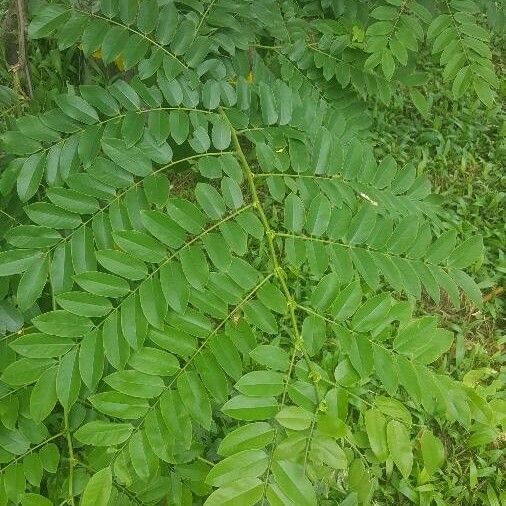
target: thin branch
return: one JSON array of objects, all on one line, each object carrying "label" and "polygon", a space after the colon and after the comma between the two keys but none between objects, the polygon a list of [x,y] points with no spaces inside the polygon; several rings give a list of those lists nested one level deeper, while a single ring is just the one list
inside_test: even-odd
[{"label": "thin branch", "polygon": [[66,435],[69,457],[69,463],[68,486],[68,502],[73,506],[75,505],[74,496],[73,481],[74,473],[75,459],[72,440],[72,436],[70,431],[68,415],[68,410],[64,407],[64,431]]},{"label": "thin branch", "polygon": [[33,97],[33,91],[30,74],[27,62],[26,41],[26,32],[27,22],[25,12],[25,8],[23,0],[16,0],[16,5],[18,25],[18,61],[11,69],[15,74],[21,70],[24,72],[29,99]]}]

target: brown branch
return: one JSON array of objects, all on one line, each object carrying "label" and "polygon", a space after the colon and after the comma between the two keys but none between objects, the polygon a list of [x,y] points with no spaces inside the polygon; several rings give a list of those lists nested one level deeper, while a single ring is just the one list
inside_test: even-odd
[{"label": "brown branch", "polygon": [[25,12],[24,0],[16,0],[16,7],[18,24],[18,48],[17,52],[18,60],[16,64],[11,66],[11,70],[16,76],[20,71],[24,72],[27,91],[30,98],[33,98],[33,91],[27,59],[26,44],[26,32],[27,22]]},{"label": "brown branch", "polygon": [[494,299],[499,296],[504,292],[504,288],[499,286],[497,286],[484,296],[483,299],[484,302],[488,302]]}]

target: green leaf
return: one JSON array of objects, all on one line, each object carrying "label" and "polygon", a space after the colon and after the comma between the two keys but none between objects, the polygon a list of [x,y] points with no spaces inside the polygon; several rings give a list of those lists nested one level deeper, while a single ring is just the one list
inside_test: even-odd
[{"label": "green leaf", "polygon": [[81,506],[105,506],[108,504],[112,489],[112,473],[110,467],[106,467],[93,475],[87,483],[82,495],[80,503]]},{"label": "green leaf", "polygon": [[193,354],[197,348],[197,340],[189,334],[175,328],[169,327],[165,327],[163,331],[156,329],[150,329],[148,336],[150,340],[154,342],[158,346],[170,352],[174,353],[183,357],[187,357]]},{"label": "green leaf", "polygon": [[210,110],[214,110],[219,106],[220,100],[220,89],[219,84],[217,81],[210,79],[204,85],[202,91],[202,102],[205,108]]},{"label": "green leaf", "polygon": [[133,468],[141,480],[147,480],[156,473],[158,465],[158,459],[150,447],[146,434],[137,430],[129,441],[129,453]]},{"label": "green leaf", "polygon": [[313,152],[313,156],[314,174],[324,174],[327,172],[330,159],[330,155],[332,143],[332,137],[329,131],[325,127],[321,127],[318,132],[314,146]]},{"label": "green leaf", "polygon": [[180,264],[175,262],[168,262],[160,270],[160,280],[165,298],[169,306],[175,311],[183,314],[188,304],[190,291]]},{"label": "green leaf", "polygon": [[189,122],[188,117],[186,112],[181,110],[174,110],[170,112],[169,122],[170,126],[170,131],[171,135],[175,142],[179,145],[186,141],[188,137],[189,131]]},{"label": "green leaf", "polygon": [[469,88],[471,84],[472,80],[472,69],[470,65],[467,65],[458,71],[453,82],[452,88],[452,92],[455,100],[461,98]]},{"label": "green leaf", "polygon": [[148,273],[146,265],[142,261],[132,257],[125,253],[120,251],[109,249],[111,250],[101,250],[96,252],[96,257],[99,263],[106,269],[117,275],[128,279],[135,280],[144,279]]},{"label": "green leaf", "polygon": [[115,100],[105,89],[98,85],[89,85],[81,85],[79,88],[82,98],[108,117],[116,117],[119,113],[119,108],[117,103]]},{"label": "green leaf", "polygon": [[105,64],[112,63],[121,53],[127,44],[129,36],[128,32],[123,26],[111,26],[106,32],[101,43],[101,58]]},{"label": "green leaf", "polygon": [[139,297],[142,310],[149,324],[158,328],[163,328],[163,324],[167,311],[167,303],[165,299],[158,278],[152,277],[145,280],[139,287]]},{"label": "green leaf", "polygon": [[104,351],[101,333],[96,330],[85,335],[80,344],[79,355],[79,369],[81,377],[85,385],[93,392],[101,379],[104,365]]},{"label": "green leaf", "polygon": [[208,256],[219,271],[228,271],[232,262],[232,254],[222,235],[217,233],[208,233],[203,239],[204,247]]},{"label": "green leaf", "polygon": [[302,201],[298,196],[292,193],[285,199],[285,207],[284,205],[285,212],[284,223],[286,228],[291,231],[296,232],[301,232],[305,221],[305,215],[304,217],[305,210],[304,205]]},{"label": "green leaf", "polygon": [[211,494],[204,503],[205,506],[234,506],[238,504],[242,506],[252,506],[258,503],[262,499],[264,486],[261,481],[255,478],[245,478],[218,489]]},{"label": "green leaf", "polygon": [[128,282],[117,276],[105,273],[94,271],[90,271],[77,274],[74,277],[75,282],[82,288],[88,292],[95,295],[100,296],[117,298],[126,295],[130,289]]},{"label": "green leaf", "polygon": [[456,238],[456,232],[454,229],[450,229],[439,236],[439,237],[429,248],[427,252],[427,261],[435,264],[440,263],[444,260],[448,258],[455,246]]},{"label": "green leaf", "polygon": [[144,0],[140,3],[137,20],[137,25],[142,33],[148,34],[154,30],[157,24],[159,14],[157,1],[153,0]]},{"label": "green leaf", "polygon": [[456,269],[451,269],[449,273],[451,276],[473,303],[479,308],[482,306],[483,302],[482,295],[480,289],[474,280],[468,275],[463,271]]},{"label": "green leaf", "polygon": [[362,304],[352,318],[352,327],[357,331],[368,331],[373,329],[382,322],[389,311],[391,306],[391,295],[383,293],[372,297]]},{"label": "green leaf", "polygon": [[484,249],[483,244],[483,239],[481,235],[476,235],[469,238],[454,249],[448,258],[448,265],[454,268],[463,269],[478,261],[482,258]]},{"label": "green leaf", "polygon": [[95,446],[106,446],[106,447],[124,443],[130,436],[134,428],[132,425],[124,423],[113,423],[98,420],[87,423],[74,432],[74,437],[83,444],[89,444]]},{"label": "green leaf", "polygon": [[322,464],[331,466],[334,469],[347,469],[347,459],[346,454],[342,448],[330,437],[322,435],[318,435],[313,437],[311,444],[311,456],[312,460]]},{"label": "green leaf", "polygon": [[312,356],[319,352],[323,346],[326,336],[326,325],[324,320],[318,316],[314,315],[310,315],[304,319],[302,326],[301,336],[305,344],[308,354]]},{"label": "green leaf", "polygon": [[18,431],[10,430],[2,426],[0,429],[0,445],[3,450],[7,451],[12,454],[17,455],[22,455],[28,450],[30,446],[30,442],[22,433]]},{"label": "green leaf", "polygon": [[275,418],[282,426],[292,430],[298,431],[308,429],[311,425],[313,418],[313,413],[310,412],[298,406],[289,406],[281,409]]},{"label": "green leaf", "polygon": [[201,232],[206,222],[205,216],[201,212],[196,206],[187,200],[173,198],[166,204],[167,212],[172,219],[188,232],[193,234],[197,234]]},{"label": "green leaf", "polygon": [[271,345],[261,345],[250,351],[251,358],[261,365],[265,365],[269,368],[281,371],[285,371],[288,370],[290,360],[287,352],[283,349],[279,347]]},{"label": "green leaf", "polygon": [[35,153],[26,159],[19,173],[17,180],[17,190],[19,197],[24,203],[35,195],[41,182],[44,172],[44,167],[46,160],[44,153]]},{"label": "green leaf", "polygon": [[281,314],[285,314],[287,309],[286,299],[284,295],[279,288],[269,282],[265,282],[257,292],[257,295],[260,301],[268,308]]},{"label": "green leaf", "polygon": [[150,347],[143,347],[134,353],[129,360],[129,364],[136,370],[149,375],[160,376],[170,376],[176,373],[179,369],[179,362],[174,356],[162,350]]},{"label": "green leaf", "polygon": [[61,359],[56,380],[56,392],[58,399],[66,411],[69,410],[77,400],[81,384],[81,379],[79,374],[78,363],[77,349],[69,352]]},{"label": "green leaf", "polygon": [[330,221],[331,211],[331,205],[329,200],[323,195],[319,194],[312,200],[306,220],[306,228],[311,235],[320,236],[324,234],[328,227]]},{"label": "green leaf", "polygon": [[51,204],[39,202],[25,207],[25,211],[31,220],[37,224],[59,229],[72,229],[76,228],[81,224],[81,220],[79,216],[73,213],[70,213]]},{"label": "green leaf", "polygon": [[62,111],[70,117],[80,122],[90,125],[96,123],[99,119],[98,115],[93,107],[92,107],[83,99],[75,95],[61,95],[55,98],[55,102]]},{"label": "green leaf", "polygon": [[35,486],[40,486],[41,481],[43,476],[43,470],[41,461],[39,455],[35,453],[27,455],[23,458],[23,470],[26,478],[29,483]]},{"label": "green leaf", "polygon": [[412,444],[411,443],[408,432],[403,424],[395,419],[388,422],[387,429],[387,434],[388,448],[393,461],[405,479],[407,479],[411,473],[413,462]]},{"label": "green leaf", "polygon": [[287,498],[295,504],[303,506],[315,506],[317,503],[315,491],[310,481],[305,475],[303,466],[290,461],[282,460],[273,464],[272,470],[275,480],[281,491],[285,494]]},{"label": "green leaf", "polygon": [[[362,288],[358,281],[353,281],[339,294],[332,304],[330,309],[336,320],[343,321],[347,319],[352,315],[353,315],[360,305],[362,298]],[[328,283],[332,283],[331,287],[326,287],[326,291],[330,291],[330,296],[335,293],[339,286],[336,279],[329,278]],[[327,300],[331,297],[327,295]]]},{"label": "green leaf", "polygon": [[206,483],[210,484],[217,487],[223,486],[235,481],[241,481],[245,478],[255,478],[264,473],[268,466],[268,456],[263,450],[245,450],[226,458],[214,466],[206,477]]},{"label": "green leaf", "polygon": [[9,276],[15,274],[19,274],[25,271],[37,261],[42,258],[42,253],[35,250],[20,250],[14,249],[0,252],[0,276]]},{"label": "green leaf", "polygon": [[198,153],[204,153],[208,151],[211,145],[211,141],[209,137],[207,129],[199,125],[193,132],[194,136],[189,141],[190,146]]},{"label": "green leaf", "polygon": [[223,198],[227,206],[232,209],[239,209],[243,204],[244,200],[240,186],[235,180],[229,177],[224,177],[221,182],[221,189],[223,196]]},{"label": "green leaf", "polygon": [[37,329],[44,333],[64,337],[83,337],[93,326],[92,321],[85,317],[75,315],[63,310],[55,310],[40,315],[32,319],[32,322]]},{"label": "green leaf", "polygon": [[117,391],[136,397],[147,398],[158,397],[164,389],[164,383],[160,377],[146,374],[139,371],[129,370],[125,370],[115,372],[105,377],[104,380],[110,387]]},{"label": "green leaf", "polygon": [[218,363],[214,355],[206,350],[202,350],[195,358],[195,366],[205,387],[212,396],[221,404],[227,399],[228,393],[228,383],[224,372]]},{"label": "green leaf", "polygon": [[[8,131],[3,134],[0,139],[1,139],[3,148],[7,152],[18,155],[29,155],[41,149],[41,144],[17,131]],[[40,153],[35,159],[40,159]]]},{"label": "green leaf", "polygon": [[139,231],[131,230],[126,230],[113,233],[114,240],[124,251],[145,262],[158,263],[162,262],[166,256],[166,250],[158,241],[147,234]]},{"label": "green leaf", "polygon": [[430,430],[424,430],[420,439],[420,443],[421,447],[424,465],[425,469],[429,475],[433,475],[438,469],[440,469],[444,461],[445,457],[444,447],[441,441],[435,436],[434,436]]},{"label": "green leaf", "polygon": [[486,80],[478,78],[473,79],[473,87],[478,97],[485,106],[489,108],[493,107],[495,98],[493,93],[492,88]]},{"label": "green leaf", "polygon": [[61,356],[72,349],[76,344],[71,340],[66,338],[60,338],[39,333],[32,333],[21,336],[10,343],[10,347],[17,353],[28,358],[49,358]]},{"label": "green leaf", "polygon": [[91,317],[98,317],[107,315],[112,309],[112,305],[108,299],[101,296],[83,292],[74,291],[60,294],[55,298],[60,307],[75,315]]},{"label": "green leaf", "polygon": [[268,125],[273,125],[278,120],[278,115],[274,95],[271,88],[265,83],[261,82],[259,85],[260,107],[262,112],[262,118],[264,122]]},{"label": "green leaf", "polygon": [[30,38],[35,39],[46,37],[63,24],[70,15],[70,11],[62,5],[54,4],[44,6],[38,13],[37,16],[33,19],[28,28],[28,33]]},{"label": "green leaf", "polygon": [[55,363],[50,359],[42,359],[23,358],[12,362],[4,369],[1,379],[4,382],[9,385],[26,385],[35,382],[41,375],[43,371]]},{"label": "green leaf", "polygon": [[195,191],[196,198],[199,204],[204,211],[211,219],[216,220],[222,217],[226,210],[225,202],[222,197],[216,189],[210,185],[205,183],[197,183]]},{"label": "green leaf", "polygon": [[126,419],[138,419],[145,415],[149,408],[147,400],[130,396],[122,393],[110,391],[91,395],[88,399],[97,410],[106,415],[117,418]]},{"label": "green leaf", "polygon": [[387,80],[391,80],[392,77],[395,71],[395,61],[392,55],[388,50],[384,50],[382,54],[381,62],[381,66],[384,74]]},{"label": "green leaf", "polygon": [[185,276],[191,286],[199,290],[203,289],[206,285],[209,277],[209,267],[207,260],[201,247],[196,245],[192,245],[182,250],[180,256],[181,266]]},{"label": "green leaf", "polygon": [[348,475],[349,489],[353,492],[348,497],[353,500],[348,504],[357,504],[358,501],[365,503],[370,502],[373,490],[373,485],[369,471],[365,467],[361,459],[357,458],[352,461],[349,470]]},{"label": "green leaf", "polygon": [[391,352],[380,346],[373,346],[373,352],[374,370],[387,392],[392,396],[397,390],[399,383],[398,373],[395,358]]},{"label": "green leaf", "polygon": [[371,205],[364,204],[360,209],[359,212],[354,215],[350,223],[347,235],[350,244],[359,244],[365,242],[374,228],[376,221],[376,213]]},{"label": "green leaf", "polygon": [[23,495],[22,502],[22,506],[51,506],[54,504],[50,500],[43,496],[38,494],[32,493],[27,493]]},{"label": "green leaf", "polygon": [[409,92],[412,101],[416,108],[420,113],[423,117],[427,117],[429,110],[429,106],[425,97],[420,91],[415,88],[410,88]]},{"label": "green leaf", "polygon": [[252,371],[241,377],[235,385],[235,388],[244,395],[255,397],[270,396],[276,396],[282,394],[284,387],[284,376],[280,373],[272,371]]},{"label": "green leaf", "polygon": [[30,397],[30,413],[35,423],[40,423],[47,418],[54,408],[57,402],[56,387],[57,367],[53,367],[43,372],[37,381],[32,390]]},{"label": "green leaf", "polygon": [[190,371],[186,371],[177,377],[177,388],[182,401],[190,416],[203,427],[209,430],[212,420],[211,406],[206,392],[202,383],[195,372]]},{"label": "green leaf", "polygon": [[246,319],[256,327],[269,334],[277,334],[278,328],[276,320],[272,314],[263,304],[258,301],[249,301],[244,307],[244,312]]},{"label": "green leaf", "polygon": [[170,105],[175,106],[180,105],[183,100],[183,93],[181,85],[179,81],[175,79],[168,80],[162,77],[158,77],[158,84],[166,100]]},{"label": "green leaf", "polygon": [[224,120],[220,119],[213,120],[212,133],[212,142],[214,146],[217,150],[224,150],[228,148],[230,144],[231,140],[231,131],[229,126]]},{"label": "green leaf", "polygon": [[226,415],[239,420],[245,420],[249,421],[269,419],[275,415],[278,409],[278,405],[275,399],[271,397],[248,397],[241,395],[232,398],[223,405],[222,410]]},{"label": "green leaf", "polygon": [[153,173],[145,178],[143,181],[143,185],[144,191],[149,202],[154,204],[160,206],[164,205],[167,201],[169,195],[170,189],[169,181],[166,175],[157,173]]},{"label": "green leaf", "polygon": [[53,443],[48,443],[40,449],[39,454],[40,459],[44,469],[51,473],[55,473],[58,467],[58,464],[60,460],[60,455],[58,447]]},{"label": "green leaf", "polygon": [[119,139],[110,138],[108,139],[102,139],[101,144],[103,150],[105,154],[121,167],[131,173],[137,176],[144,177],[151,173],[152,167],[151,162],[147,156],[137,147],[133,146],[128,148],[125,142]]},{"label": "green leaf", "polygon": [[380,462],[385,462],[389,455],[388,446],[387,447],[386,419],[380,411],[374,408],[371,408],[365,412],[364,416],[367,435],[373,452]]},{"label": "green leaf", "polygon": [[398,12],[395,8],[386,6],[379,6],[374,9],[370,12],[370,16],[376,19],[381,20],[394,20],[397,16],[397,12]]},{"label": "green leaf", "polygon": [[144,132],[144,118],[140,115],[133,111],[129,111],[123,119],[121,127],[121,134],[127,148],[130,148],[136,144],[141,138]]},{"label": "green leaf", "polygon": [[248,450],[261,449],[268,445],[273,439],[274,435],[274,430],[271,425],[265,422],[256,422],[241,426],[226,435],[221,442],[218,450],[218,454],[224,456],[232,455],[244,450]]},{"label": "green leaf", "polygon": [[52,203],[68,211],[80,214],[94,214],[99,208],[99,203],[95,198],[88,196],[67,188],[49,188],[45,193],[52,202]]},{"label": "green leaf", "polygon": [[398,332],[398,334],[394,340],[394,349],[400,353],[405,354],[420,363],[428,364],[438,359],[444,353],[449,350],[453,342],[453,333],[444,329],[438,329],[436,326],[437,322],[435,318],[429,317],[424,317],[411,322]]}]

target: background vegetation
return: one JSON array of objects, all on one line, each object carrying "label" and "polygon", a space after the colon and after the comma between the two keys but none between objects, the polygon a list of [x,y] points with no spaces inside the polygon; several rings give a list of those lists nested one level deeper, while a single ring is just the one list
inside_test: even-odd
[{"label": "background vegetation", "polygon": [[[426,175],[433,185],[431,194],[422,203],[437,207],[430,221],[437,234],[451,228],[457,231],[460,241],[483,235],[484,253],[467,269],[482,291],[483,305],[461,294],[459,307],[445,294],[435,302],[426,286],[418,302],[404,289],[393,289],[384,272],[380,288],[411,304],[414,318],[437,314],[438,326],[453,332],[453,344],[430,365],[430,374],[452,378],[484,400],[472,407],[469,421],[429,406],[406,387],[391,390],[375,372],[361,370],[360,361],[343,345],[332,348],[333,337],[303,365],[306,350],[301,353],[292,385],[289,372],[283,382],[300,388],[275,415],[250,419],[266,442],[242,446],[230,435],[246,422],[221,406],[231,397],[252,391],[234,384],[261,367],[272,373],[270,360],[255,359],[251,349],[268,344],[290,352],[289,336],[289,313],[273,311],[281,333],[269,332],[269,315],[247,313],[242,317],[254,330],[254,346],[238,349],[242,370],[235,378],[218,357],[206,356],[218,369],[217,389],[195,393],[190,384],[177,386],[197,406],[212,405],[212,429],[197,408],[175,404],[195,431],[192,446],[174,460],[153,453],[145,439],[130,446],[124,458],[123,437],[110,435],[110,453],[86,425],[105,420],[128,433],[130,421],[137,428],[136,418],[112,413],[92,400],[115,385],[88,379],[96,373],[71,367],[69,382],[79,382],[74,392],[41,399],[39,411],[31,406],[34,389],[56,383],[57,370],[45,385],[43,371],[25,381],[11,380],[22,360],[39,360],[14,340],[34,332],[31,319],[56,307],[54,289],[42,289],[29,304],[18,300],[21,272],[0,278],[0,370],[4,373],[0,387],[0,460],[2,468],[0,504],[204,504],[256,504],[259,480],[262,499],[272,504],[335,504],[506,505],[503,479],[506,403],[504,392],[504,251],[505,163],[504,81],[499,81],[487,89],[455,85],[456,76],[445,76],[426,21],[416,51],[410,51],[405,68],[396,55],[381,58],[374,64],[375,52],[368,49],[374,8],[405,8],[406,1],[351,2],[329,1],[273,2],[265,0],[249,11],[227,2],[176,1],[182,19],[194,20],[210,40],[220,32],[212,11],[228,15],[230,9],[248,29],[244,41],[238,36],[234,56],[214,47],[212,56],[228,61],[227,78],[235,87],[237,76],[254,89],[281,77],[305,97],[318,92],[341,113],[353,136],[371,145],[378,162],[392,155],[399,168],[413,162],[417,177]],[[42,32],[27,40],[27,68],[19,64],[18,4],[0,0],[0,132],[19,131],[18,119],[52,111],[61,95],[78,93],[80,84],[97,84],[103,88],[121,80],[128,82],[140,72],[136,64],[127,69],[121,51],[106,63],[98,46],[84,52],[79,34],[44,31],[44,2],[36,0],[27,4],[27,16]],[[47,201],[45,181],[25,201],[16,186],[19,168],[15,159],[31,154],[13,151],[6,140],[0,153],[0,238],[3,251],[18,247],[8,240],[12,230],[35,220],[24,210],[30,202]],[[477,26],[490,34],[490,60],[501,77],[504,53],[503,23],[504,7],[501,2],[420,2],[434,18],[441,8],[474,12]],[[264,139],[253,131],[265,128],[265,104],[253,101],[245,124],[232,130],[253,129],[239,142],[250,166],[260,172],[261,158],[254,145],[284,146],[273,129]],[[209,180],[198,164],[167,171],[171,195],[202,203],[194,194],[196,185]],[[293,266],[285,259],[288,279],[301,301],[308,301],[328,270]],[[273,186],[262,186],[258,192],[274,231],[283,226],[287,211]],[[249,237],[248,242],[258,260],[244,256],[259,272],[268,262],[268,242]],[[355,76],[348,85],[337,60],[343,58],[369,70],[370,80]],[[182,149],[170,140],[175,160],[202,152],[185,142]],[[116,364],[106,348],[104,377],[126,367],[120,356]],[[296,40],[331,55],[307,60]],[[250,452],[251,466],[233,475],[244,455],[233,461],[236,451]],[[401,431],[395,438],[408,441],[399,449],[386,436],[386,424]],[[390,337],[366,328],[373,338],[391,347]],[[354,266],[367,298],[374,292]],[[117,2],[103,1],[101,13],[113,12]],[[274,444],[266,433],[264,419],[275,428]],[[264,446],[270,461],[266,476],[261,461]],[[302,330],[306,315],[298,311],[294,315]],[[291,57],[303,78],[289,69]],[[478,405],[488,416],[474,417]],[[229,451],[223,450],[223,438],[228,435]],[[165,209],[153,195],[154,209]],[[248,185],[240,183],[247,203]],[[324,407],[314,401],[320,396],[327,401]],[[325,414],[338,425],[328,427]],[[455,411],[467,411],[456,400]],[[276,247],[285,252],[286,244],[280,241]],[[428,375],[418,385],[427,388]],[[325,380],[314,381],[316,370]],[[90,6],[76,4],[84,13]],[[138,370],[133,361],[125,368]],[[207,382],[197,364],[195,371]],[[161,374],[165,385],[172,378]],[[274,22],[261,14],[269,11]],[[127,2],[136,11],[138,2]],[[344,292],[345,282],[334,295]],[[298,277],[308,276],[308,285]],[[312,136],[305,147],[315,144]]]}]

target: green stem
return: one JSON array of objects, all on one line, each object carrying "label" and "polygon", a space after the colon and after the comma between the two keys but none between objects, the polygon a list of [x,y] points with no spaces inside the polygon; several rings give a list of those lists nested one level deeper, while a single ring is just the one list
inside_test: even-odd
[{"label": "green stem", "polygon": [[74,467],[76,462],[74,454],[71,432],[70,433],[68,414],[68,410],[64,407],[64,430],[66,435],[68,451],[69,455],[69,464],[68,487],[68,501],[70,505],[74,506],[75,504],[74,498],[73,481]]},{"label": "green stem", "polygon": [[[238,158],[241,164],[250,192],[254,208],[257,210],[260,219],[264,228],[274,275],[278,281],[281,289],[286,299],[293,333],[293,351],[282,400],[281,407],[284,405],[287,391],[287,387],[292,371],[297,353],[301,353],[307,365],[310,376],[313,381],[317,403],[317,410],[321,407],[321,401],[317,384],[319,376],[314,369],[307,352],[300,334],[295,311],[297,305],[286,282],[286,273],[280,265],[278,255],[274,241],[276,234],[270,225],[264,209],[259,198],[257,189],[255,184],[253,172],[240,145],[237,133],[225,113],[221,111],[223,117],[230,127],[232,135],[232,141]],[[266,474],[265,484],[262,502],[264,502],[267,485],[272,463],[274,450],[272,450]],[[307,443],[305,453],[307,455],[314,427],[313,422]],[[276,429],[274,441],[278,433],[278,429]],[[313,420],[316,421],[316,412]]]}]

